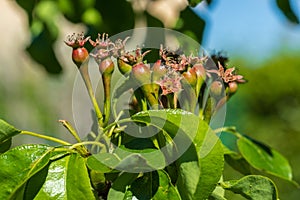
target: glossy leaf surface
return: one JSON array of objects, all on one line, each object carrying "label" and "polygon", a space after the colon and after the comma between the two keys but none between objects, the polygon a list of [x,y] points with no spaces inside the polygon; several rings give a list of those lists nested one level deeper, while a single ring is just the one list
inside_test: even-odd
[{"label": "glossy leaf surface", "polygon": [[284,179],[292,181],[292,171],[290,166],[286,158],[276,151],[261,143],[256,142],[251,140],[244,137],[240,137],[237,142],[239,150],[242,155],[247,161],[249,163],[255,168],[266,172]]},{"label": "glossy leaf surface", "polygon": [[[222,174],[224,162],[223,157],[223,148],[219,140],[212,148],[209,153],[204,156],[201,156],[201,146],[204,150],[206,143],[210,143],[206,140],[203,145],[201,141],[200,143],[193,143],[198,145],[196,147],[192,145],[186,153],[180,158],[178,162],[179,166],[178,170],[179,172],[179,177],[177,182],[180,193],[183,199],[207,199],[215,188]],[[201,137],[203,142],[205,133],[200,134],[197,138],[199,142]],[[212,132],[208,132],[209,137],[216,137]]]},{"label": "glossy leaf surface", "polygon": [[72,153],[52,162],[51,162],[45,182],[39,192],[35,198],[36,199],[82,199],[90,200],[95,199],[92,189],[89,177],[84,158],[80,156],[80,155],[76,153]]},{"label": "glossy leaf surface", "polygon": [[7,142],[5,141],[16,135],[21,133],[21,130],[16,129],[16,128],[9,124],[5,121],[0,119],[0,144],[1,146],[2,142]]},{"label": "glossy leaf surface", "polygon": [[228,181],[221,184],[224,189],[229,190],[237,194],[239,194],[243,196],[248,199],[255,200],[276,200],[278,199],[277,190],[274,184],[269,178],[257,175],[251,175],[244,177],[239,180]]},{"label": "glossy leaf surface", "polygon": [[14,197],[17,195],[22,196],[22,189],[25,183],[36,173],[42,169],[48,164],[50,157],[50,153],[53,148],[45,145],[22,145],[8,151],[1,155],[0,156],[0,164],[1,168],[0,173],[0,184],[1,186],[0,199],[9,199]]}]

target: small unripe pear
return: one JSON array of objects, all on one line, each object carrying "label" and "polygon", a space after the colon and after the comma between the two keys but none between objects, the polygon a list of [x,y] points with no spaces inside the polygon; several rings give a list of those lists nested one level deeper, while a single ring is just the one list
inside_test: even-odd
[{"label": "small unripe pear", "polygon": [[151,79],[151,72],[149,66],[141,62],[133,66],[132,71],[132,76],[138,83],[143,84],[149,84]]},{"label": "small unripe pear", "polygon": [[162,64],[161,60],[157,60],[153,65],[152,70],[153,74],[152,72],[152,80],[153,82],[158,81],[167,73],[167,69],[166,66],[162,65]]},{"label": "small unripe pear", "polygon": [[124,61],[123,59],[119,58],[117,60],[118,64],[118,68],[119,70],[123,75],[126,74],[130,73],[132,69],[132,66]]},{"label": "small unripe pear", "polygon": [[191,87],[195,88],[197,83],[197,75],[194,69],[192,68],[182,74],[185,80],[189,83]]},{"label": "small unripe pear", "polygon": [[238,88],[238,86],[237,82],[233,81],[235,82],[229,82],[228,84],[229,88],[229,92],[232,94],[236,92]]},{"label": "small unripe pear", "polygon": [[74,63],[75,63],[78,68],[80,68],[80,67],[85,60],[89,57],[89,54],[86,48],[84,47],[80,47],[76,48],[73,48],[72,55],[72,59]]},{"label": "small unripe pear", "polygon": [[101,73],[102,74],[112,74],[114,70],[114,62],[109,58],[107,58],[105,59],[99,63],[99,70]]},{"label": "small unripe pear", "polygon": [[198,78],[202,78],[204,81],[206,78],[206,71],[203,65],[199,63],[198,63],[194,65],[193,65],[192,69],[194,69],[196,73]]},{"label": "small unripe pear", "polygon": [[219,81],[216,81],[212,82],[210,89],[211,95],[215,97],[220,97],[222,95],[223,89],[223,84]]}]

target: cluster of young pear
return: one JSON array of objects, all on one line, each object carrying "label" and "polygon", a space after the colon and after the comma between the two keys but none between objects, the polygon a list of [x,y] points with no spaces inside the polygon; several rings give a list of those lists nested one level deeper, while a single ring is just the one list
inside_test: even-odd
[{"label": "cluster of young pear", "polygon": [[[117,60],[117,66],[120,72],[130,80],[130,82],[136,86],[131,88],[133,92],[131,107],[136,113],[142,110],[155,109],[170,108],[174,109],[179,108],[192,112],[197,113],[204,119],[209,119],[213,113],[217,110],[237,91],[239,83],[245,83],[243,76],[237,74],[235,67],[227,68],[224,60],[218,60],[222,57],[218,54],[214,55],[214,62],[207,56],[201,56],[185,55],[181,50],[171,50],[162,46],[160,48],[157,61],[152,64],[148,63],[144,56],[151,54],[151,50],[145,51],[138,47],[133,51],[126,51],[125,47],[128,37],[123,40],[119,39],[113,42],[109,39],[107,34],[98,34],[98,38],[94,41],[82,34],[75,34],[68,36],[65,42],[68,46],[73,47],[72,56],[72,60],[77,66],[84,80],[95,108],[96,113],[100,124],[104,126],[108,123],[110,117],[111,97],[111,79],[115,69],[115,63],[113,59]],[[104,92],[104,102],[103,115],[99,108],[94,97],[88,74],[88,69],[85,63],[89,57],[93,57],[97,63],[102,77]],[[85,46],[88,41],[95,48],[90,54]],[[132,88],[139,88],[134,90]]]}]

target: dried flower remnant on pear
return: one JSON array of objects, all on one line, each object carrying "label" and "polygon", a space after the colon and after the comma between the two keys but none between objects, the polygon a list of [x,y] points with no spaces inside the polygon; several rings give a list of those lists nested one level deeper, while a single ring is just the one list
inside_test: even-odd
[{"label": "dried flower remnant on pear", "polygon": [[73,34],[68,36],[66,41],[65,42],[68,46],[72,47],[72,60],[79,69],[83,62],[84,63],[89,56],[89,52],[87,50],[84,46],[87,41],[88,41],[90,37],[85,37],[83,33],[75,35],[77,34],[73,33]]}]

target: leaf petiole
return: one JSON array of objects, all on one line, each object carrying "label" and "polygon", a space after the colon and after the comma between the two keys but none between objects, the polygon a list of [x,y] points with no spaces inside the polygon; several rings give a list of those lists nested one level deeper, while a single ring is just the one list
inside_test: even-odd
[{"label": "leaf petiole", "polygon": [[21,133],[20,134],[33,136],[36,137],[44,139],[58,143],[64,145],[71,145],[71,143],[69,143],[63,140],[49,136],[44,135],[36,133],[29,131],[21,131]]},{"label": "leaf petiole", "polygon": [[64,120],[59,120],[59,122],[61,122],[64,127],[68,130],[77,141],[78,142],[82,142],[79,136],[76,131],[68,121]]}]

